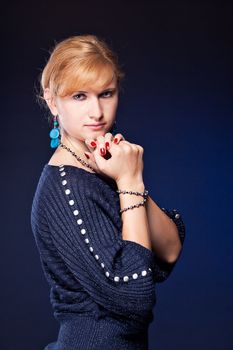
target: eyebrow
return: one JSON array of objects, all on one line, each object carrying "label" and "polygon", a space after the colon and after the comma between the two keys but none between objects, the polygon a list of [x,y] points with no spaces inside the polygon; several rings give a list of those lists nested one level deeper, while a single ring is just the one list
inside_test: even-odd
[{"label": "eyebrow", "polygon": [[[105,89],[101,92],[100,93],[100,94],[106,91],[112,90],[113,91],[117,90],[117,88],[115,87],[110,87]],[[79,90],[76,92],[81,93],[89,93],[87,91],[83,91]]]}]

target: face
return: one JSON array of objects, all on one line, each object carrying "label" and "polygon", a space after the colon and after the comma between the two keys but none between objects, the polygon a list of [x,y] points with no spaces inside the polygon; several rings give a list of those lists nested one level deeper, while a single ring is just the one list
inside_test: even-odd
[{"label": "face", "polygon": [[[61,136],[64,133],[74,140],[84,141],[88,138],[96,138],[101,135],[103,135],[109,131],[115,119],[118,102],[118,89],[116,79],[116,77],[106,88],[102,89],[95,87],[86,88],[82,90],[74,92],[71,96],[61,97],[56,96],[55,98],[46,100],[53,115],[58,115],[59,126],[61,131]],[[91,126],[92,125],[101,123],[101,126],[97,127]]]}]

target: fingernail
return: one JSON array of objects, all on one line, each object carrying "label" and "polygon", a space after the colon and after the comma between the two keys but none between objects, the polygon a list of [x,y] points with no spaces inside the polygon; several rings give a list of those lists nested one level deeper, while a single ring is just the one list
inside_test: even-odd
[{"label": "fingernail", "polygon": [[86,152],[85,152],[84,153],[88,160],[90,157]]},{"label": "fingernail", "polygon": [[114,143],[117,143],[118,142],[118,138],[114,138]]},{"label": "fingernail", "polygon": [[100,148],[100,152],[102,156],[103,155],[105,154],[105,148]]},{"label": "fingernail", "polygon": [[97,142],[93,141],[91,142],[91,146],[96,147],[96,143]]},{"label": "fingernail", "polygon": [[110,145],[109,142],[105,142],[106,149],[109,149]]}]

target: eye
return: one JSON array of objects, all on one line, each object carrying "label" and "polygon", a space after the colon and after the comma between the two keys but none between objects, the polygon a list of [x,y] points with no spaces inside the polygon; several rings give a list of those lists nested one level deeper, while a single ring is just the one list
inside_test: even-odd
[{"label": "eye", "polygon": [[[110,97],[113,95],[113,91],[107,91],[105,92],[101,95],[105,95],[104,97]],[[107,93],[109,95],[107,96],[106,96]]]},{"label": "eye", "polygon": [[82,96],[85,96],[85,94],[81,93],[73,95],[73,99],[78,100],[83,100],[78,97]]}]

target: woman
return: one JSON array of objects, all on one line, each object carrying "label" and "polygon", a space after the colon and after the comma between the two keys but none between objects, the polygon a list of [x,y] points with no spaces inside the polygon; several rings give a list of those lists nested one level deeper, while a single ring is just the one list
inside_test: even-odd
[{"label": "woman", "polygon": [[119,66],[116,56],[104,41],[93,35],[82,35],[69,38],[56,45],[42,73],[41,80],[43,98],[53,117],[54,126],[50,133],[51,145],[55,151],[48,163],[43,168],[32,203],[31,223],[45,276],[51,288],[50,296],[55,318],[61,323],[57,340],[46,346],[45,350],[110,349],[148,349],[148,327],[153,318],[153,308],[156,302],[155,284],[164,281],[170,274],[181,252],[185,234],[185,226],[179,213],[175,209],[169,210],[159,207],[148,194],[143,181],[143,147],[126,141],[121,133],[113,134],[121,82],[124,75]]}]

